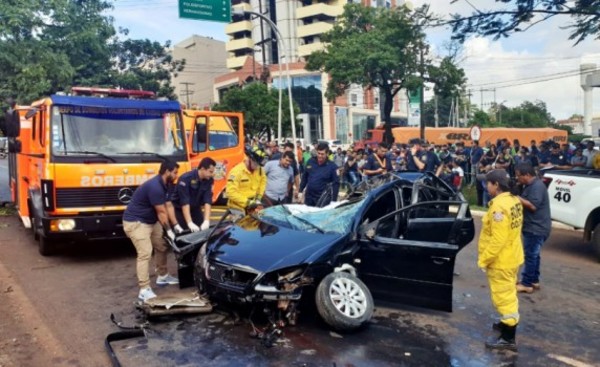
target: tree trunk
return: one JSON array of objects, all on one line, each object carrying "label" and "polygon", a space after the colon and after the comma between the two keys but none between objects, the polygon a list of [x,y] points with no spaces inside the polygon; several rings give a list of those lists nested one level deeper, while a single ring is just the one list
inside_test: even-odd
[{"label": "tree trunk", "polygon": [[394,139],[391,128],[391,112],[393,108],[393,97],[390,88],[382,88],[384,93],[385,98],[384,99],[383,114],[382,118],[384,122],[384,128],[383,141],[389,144],[394,144]]}]

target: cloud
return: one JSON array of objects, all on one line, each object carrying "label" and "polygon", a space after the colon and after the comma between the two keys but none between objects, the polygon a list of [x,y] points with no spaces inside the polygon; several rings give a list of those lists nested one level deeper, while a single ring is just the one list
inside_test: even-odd
[{"label": "cloud", "polygon": [[[587,40],[575,46],[573,40],[569,40],[569,30],[563,28],[572,21],[570,17],[561,16],[542,22],[525,31],[495,41],[492,37],[471,37],[463,44],[461,67],[465,70],[472,95],[471,102],[486,109],[494,102],[500,103],[504,101],[506,106],[515,107],[526,101],[544,100],[552,115],[558,119],[568,118],[574,113],[583,113],[583,92],[580,86],[580,78],[577,74],[581,63],[591,62],[600,64],[600,44],[593,39]],[[453,13],[470,14],[475,10],[464,0],[452,4],[448,1],[434,1],[431,6],[432,11],[441,15]],[[442,45],[450,39],[449,29],[433,29],[428,32],[428,38],[438,56],[446,56]],[[600,107],[600,90],[595,93],[594,104]],[[416,6],[423,4],[426,0],[413,0]],[[541,82],[544,78],[549,80]]]}]

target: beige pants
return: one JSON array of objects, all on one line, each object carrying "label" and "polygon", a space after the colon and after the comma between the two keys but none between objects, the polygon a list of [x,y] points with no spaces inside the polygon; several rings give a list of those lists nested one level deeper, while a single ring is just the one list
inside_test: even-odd
[{"label": "beige pants", "polygon": [[140,222],[133,222],[123,221],[123,228],[125,233],[131,240],[137,252],[137,256],[136,269],[139,287],[144,289],[150,285],[149,272],[150,260],[152,256],[152,250],[155,249],[155,259],[157,271],[159,275],[163,275],[167,274],[167,245],[165,241],[162,237],[163,229],[159,222],[151,225]]}]

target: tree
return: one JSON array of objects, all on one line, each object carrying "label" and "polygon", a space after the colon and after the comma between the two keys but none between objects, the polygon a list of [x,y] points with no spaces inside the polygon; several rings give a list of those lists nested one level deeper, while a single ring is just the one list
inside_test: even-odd
[{"label": "tree", "polygon": [[[171,74],[181,69],[184,63],[171,60],[167,53],[168,44],[163,45],[147,40],[122,40],[117,37],[112,18],[104,13],[113,6],[109,0],[6,0],[0,4],[0,99],[15,97],[22,104],[59,91],[67,91],[75,85],[113,87],[145,88],[163,96],[174,98],[173,89],[170,85]],[[156,62],[150,68],[147,61],[153,57]],[[122,35],[127,36],[127,30],[121,30]]]},{"label": "tree", "polygon": [[556,16],[566,16],[572,19],[571,23],[563,27],[570,30],[569,38],[577,44],[589,37],[600,39],[600,0],[580,0],[576,1],[558,0],[496,0],[496,3],[506,4],[508,8],[503,8],[491,10],[476,9],[470,16],[464,16],[460,14],[452,14],[452,20],[443,22],[440,24],[451,24],[454,32],[453,38],[462,41],[472,34],[487,36],[492,36],[496,39],[503,37],[507,37],[512,33],[525,31],[539,23]]},{"label": "tree", "polygon": [[393,143],[393,136],[391,132],[391,114],[394,96],[402,89],[416,89],[423,84],[423,80],[419,75],[424,72],[420,55],[426,51],[425,36],[419,24],[417,24],[418,17],[402,6],[392,10],[368,7],[357,4],[347,4],[333,29],[322,36],[322,40],[327,44],[324,51],[316,51],[308,57],[306,70],[319,70],[329,74],[326,97],[331,101],[344,94],[351,84],[358,84],[365,88],[378,88],[383,98],[383,118],[385,129],[384,140]]},{"label": "tree", "polygon": [[519,106],[512,108],[502,105],[493,105],[490,110],[489,114],[483,111],[477,111],[471,122],[476,123],[481,126],[492,127],[514,127],[525,128],[548,127],[556,127],[555,119],[547,109],[545,102],[538,100],[533,102],[525,101]]},{"label": "tree", "polygon": [[174,94],[175,88],[170,84],[171,77],[182,71],[185,66],[185,60],[174,60],[168,50],[170,46],[170,42],[166,42],[163,46],[158,42],[154,42],[147,39],[143,40],[135,40],[127,39],[123,41],[115,42],[112,46],[112,52],[115,63],[114,67],[111,71],[110,80],[113,85],[117,85],[125,89],[139,89],[153,91],[160,97],[165,97],[171,99],[175,99],[178,97]]},{"label": "tree", "polygon": [[[279,92],[275,89],[269,89],[266,84],[259,82],[253,82],[240,87],[236,87],[232,88],[225,93],[220,103],[213,106],[212,109],[218,111],[244,111],[245,129],[249,134],[253,135],[257,134],[266,129],[276,131],[278,126],[278,100]],[[289,109],[289,103],[282,103],[282,133],[289,136],[291,131],[291,125]],[[294,102],[294,115],[298,115],[299,111],[298,106]],[[283,92],[283,101],[287,101],[287,93]]]},{"label": "tree", "polygon": [[[427,122],[435,121],[436,112],[443,122],[445,117],[449,116],[452,105],[452,101],[461,96],[464,92],[467,79],[464,70],[456,65],[452,57],[448,56],[443,58],[439,65],[429,65],[428,70],[427,81],[434,84],[433,88],[434,92],[434,100],[427,103],[424,108],[426,126],[435,126]],[[437,99],[437,112],[435,109],[435,99]],[[450,121],[447,121],[444,125],[448,126]],[[428,115],[432,112],[433,116]]]}]

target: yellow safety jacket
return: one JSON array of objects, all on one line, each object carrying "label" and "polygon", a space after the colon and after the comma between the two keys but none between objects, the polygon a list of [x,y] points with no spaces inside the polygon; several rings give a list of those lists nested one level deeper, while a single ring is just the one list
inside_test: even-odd
[{"label": "yellow safety jacket", "polygon": [[502,269],[516,268],[524,262],[524,256],[521,235],[523,220],[523,207],[518,198],[510,193],[501,193],[492,200],[489,204],[489,209],[482,220],[482,228],[479,240],[478,248],[479,252],[478,262],[478,266],[483,269],[489,268]]},{"label": "yellow safety jacket", "polygon": [[594,157],[594,158],[592,162],[592,167],[595,169],[599,169],[600,171],[600,153],[597,153]]},{"label": "yellow safety jacket", "polygon": [[251,200],[260,200],[266,188],[266,176],[263,168],[259,167],[251,173],[247,168],[245,161],[235,166],[230,172],[226,186],[226,191],[228,199],[227,207],[244,211]]}]

